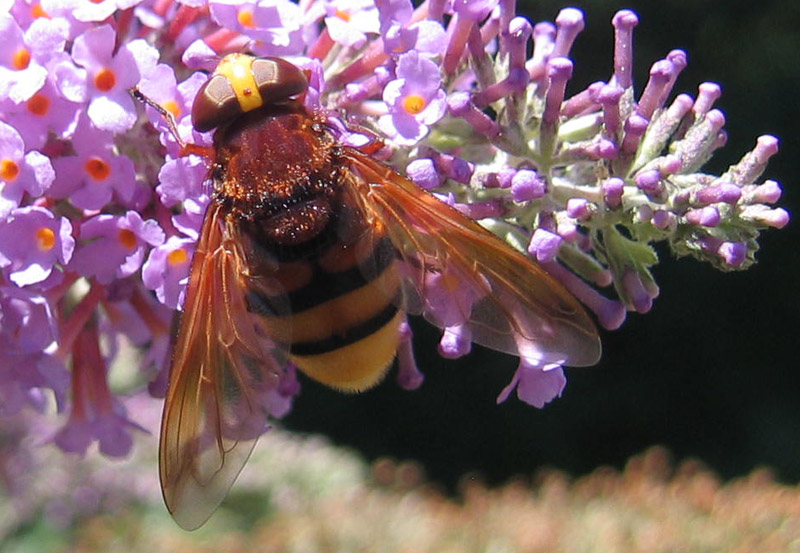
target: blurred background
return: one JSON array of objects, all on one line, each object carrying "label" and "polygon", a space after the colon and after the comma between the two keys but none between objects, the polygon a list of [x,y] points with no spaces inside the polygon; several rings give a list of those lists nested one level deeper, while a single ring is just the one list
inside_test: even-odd
[{"label": "blurred background", "polygon": [[[281,430],[263,439],[226,504],[204,529],[190,536],[178,530],[161,506],[157,484],[156,436],[142,436],[132,459],[115,463],[94,453],[82,461],[35,443],[22,453],[2,448],[15,440],[10,425],[0,441],[0,461],[16,469],[18,480],[0,481],[0,552],[41,551],[325,551],[766,551],[737,531],[787,536],[779,550],[800,534],[800,399],[800,373],[795,353],[800,306],[798,221],[792,221],[785,229],[764,231],[757,264],[746,272],[723,274],[692,259],[673,259],[665,249],[654,272],[662,291],[650,314],[631,315],[620,330],[603,333],[604,355],[597,367],[567,370],[568,383],[562,397],[540,411],[513,398],[498,406],[494,400],[513,375],[516,359],[477,347],[468,358],[445,361],[435,353],[440,333],[422,321],[414,321],[416,357],[426,379],[419,391],[405,392],[390,378],[378,388],[357,396],[342,395],[304,379],[303,389]],[[641,17],[634,41],[635,83],[640,92],[651,64],[676,47],[688,51],[689,61],[674,91],[695,95],[701,81],[721,82],[724,96],[715,105],[726,113],[729,141],[705,169],[718,175],[751,149],[761,133],[779,136],[782,150],[770,163],[764,177],[780,181],[785,193],[779,204],[795,216],[800,200],[798,138],[800,115],[800,4],[775,0],[681,0],[654,2],[596,0],[571,4],[585,11],[586,27],[573,48],[575,71],[567,95],[612,74],[613,16],[619,8],[632,8]],[[536,2],[518,1],[519,11],[534,22],[553,19],[565,4],[550,0]],[[717,537],[716,546],[675,543],[673,523]],[[650,533],[631,530],[636,509],[665,524]],[[148,399],[151,407],[129,406],[133,413],[155,413],[143,426],[157,429],[160,403]],[[21,501],[6,495],[14,486],[27,489]],[[735,516],[725,514],[725,500],[740,506]],[[530,535],[509,537],[521,527],[532,528]],[[692,512],[688,518],[670,518],[676,513]]]}]

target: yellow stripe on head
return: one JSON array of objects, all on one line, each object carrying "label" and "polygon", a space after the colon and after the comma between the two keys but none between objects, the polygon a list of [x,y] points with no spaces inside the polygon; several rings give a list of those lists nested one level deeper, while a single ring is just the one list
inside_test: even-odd
[{"label": "yellow stripe on head", "polygon": [[248,112],[261,107],[263,104],[263,99],[260,92],[253,73],[252,66],[253,57],[245,54],[230,54],[225,57],[216,68],[215,73],[224,76],[231,85],[235,93],[236,97],[243,112]]}]

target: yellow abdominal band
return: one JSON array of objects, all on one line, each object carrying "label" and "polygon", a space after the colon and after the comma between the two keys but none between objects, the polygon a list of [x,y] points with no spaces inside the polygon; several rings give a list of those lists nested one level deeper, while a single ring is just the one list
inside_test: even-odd
[{"label": "yellow abdominal band", "polygon": [[402,320],[403,312],[399,310],[390,321],[373,333],[357,341],[340,348],[319,354],[299,356],[291,354],[290,359],[305,373],[312,378],[333,388],[348,392],[359,392],[372,387],[382,380],[395,356],[399,341],[399,325]]}]

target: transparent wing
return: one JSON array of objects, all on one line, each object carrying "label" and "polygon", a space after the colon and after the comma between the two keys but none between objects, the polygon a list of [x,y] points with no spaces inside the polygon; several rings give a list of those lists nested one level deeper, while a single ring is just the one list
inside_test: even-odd
[{"label": "transparent wing", "polygon": [[[276,388],[282,365],[276,357],[283,354],[282,348],[266,340],[257,330],[258,318],[249,312],[248,292],[252,287],[251,267],[247,266],[241,247],[241,238],[231,223],[225,222],[218,205],[212,201],[205,216],[201,237],[194,255],[185,305],[174,350],[168,390],[163,413],[159,456],[161,485],[166,505],[176,522],[185,529],[195,529],[204,523],[223,499],[246,462],[258,438],[267,428],[266,395]],[[280,305],[272,305],[270,310],[279,311]],[[270,298],[280,298],[273,289]]]},{"label": "transparent wing", "polygon": [[596,327],[579,302],[559,283],[534,262],[504,243],[478,224],[417,186],[387,166],[352,148],[345,148],[345,155],[350,171],[350,188],[371,226],[388,236],[400,261],[398,270],[404,278],[402,307],[412,314],[420,314],[440,328],[460,326],[468,331],[472,341],[496,350],[580,367],[598,362],[601,349]]}]

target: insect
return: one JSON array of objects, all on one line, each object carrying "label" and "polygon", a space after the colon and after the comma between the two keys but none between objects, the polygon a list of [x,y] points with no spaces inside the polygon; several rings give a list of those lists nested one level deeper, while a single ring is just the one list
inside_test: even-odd
[{"label": "insect", "polygon": [[441,328],[461,323],[475,342],[501,351],[580,366],[596,363],[601,351],[596,328],[579,303],[543,269],[474,222],[364,151],[342,144],[324,116],[307,110],[301,100],[309,85],[304,71],[284,60],[234,54],[225,57],[196,96],[191,116],[197,131],[215,131],[209,169],[214,188],[194,255],[184,307],[176,340],[162,422],[159,459],[162,490],[168,510],[180,526],[191,530],[203,524],[229,491],[268,421],[262,398],[275,388],[282,367],[289,361],[311,378],[345,392],[358,392],[378,384],[393,361],[399,341],[399,326],[407,314],[421,314]]}]

